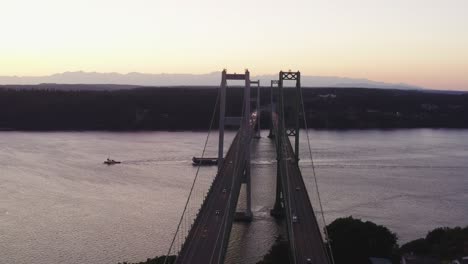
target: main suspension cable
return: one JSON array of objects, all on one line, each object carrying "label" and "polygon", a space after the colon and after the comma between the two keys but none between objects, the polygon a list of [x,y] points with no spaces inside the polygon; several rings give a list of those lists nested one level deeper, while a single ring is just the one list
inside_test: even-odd
[{"label": "main suspension cable", "polygon": [[[182,223],[189,204],[190,199],[195,186],[195,184],[198,178],[199,173],[201,166],[201,162],[199,162],[195,176],[191,186],[191,188],[181,216],[174,236],[170,245],[168,252],[165,257],[164,263],[162,264],[166,264],[171,251]],[[205,140],[204,147],[201,156],[202,160],[205,154],[212,128],[214,121],[214,119],[218,105],[220,94],[218,89],[218,91],[217,96],[211,119],[209,128],[207,136]],[[182,251],[182,244],[180,247]]]},{"label": "main suspension cable", "polygon": [[333,253],[331,245],[331,243],[327,229],[326,221],[324,216],[324,212],[321,200],[320,192],[319,191],[318,184],[313,157],[308,130],[304,103],[303,98],[302,89],[298,89],[300,90],[300,101],[302,109],[304,123],[306,134],[308,146],[309,153],[311,161],[313,175],[317,194],[319,204],[321,212],[322,219],[325,226],[324,229],[325,234],[327,242],[330,252],[330,256],[332,263],[332,264],[336,263],[334,261]]}]

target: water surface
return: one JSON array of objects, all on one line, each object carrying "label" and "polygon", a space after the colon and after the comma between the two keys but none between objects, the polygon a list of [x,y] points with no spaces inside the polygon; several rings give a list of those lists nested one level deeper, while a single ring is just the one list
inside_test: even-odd
[{"label": "water surface", "polygon": [[[26,132],[0,132],[0,254],[4,263],[116,263],[120,261],[139,261],[165,253],[173,234],[196,170],[190,163],[191,156],[200,156],[206,132],[153,132],[135,133],[79,132],[34,133]],[[468,213],[468,130],[415,129],[386,131],[309,131],[325,218],[328,223],[337,218],[351,215],[385,225],[398,234],[401,242],[421,237],[434,227],[467,225]],[[227,263],[256,263],[269,248],[280,231],[277,224],[268,213],[274,202],[276,164],[274,149],[264,130],[262,139],[253,142],[253,163],[252,168],[254,221],[249,225],[236,223],[233,228]],[[303,136],[301,144],[301,166],[310,197],[318,214],[320,212],[306,140]],[[215,168],[203,168],[194,193],[195,201],[202,198],[206,187],[212,179]],[[212,134],[207,155],[214,156],[216,152],[216,134]],[[101,163],[109,156],[124,163],[107,167]],[[231,140],[234,134],[228,133],[227,140]]]}]

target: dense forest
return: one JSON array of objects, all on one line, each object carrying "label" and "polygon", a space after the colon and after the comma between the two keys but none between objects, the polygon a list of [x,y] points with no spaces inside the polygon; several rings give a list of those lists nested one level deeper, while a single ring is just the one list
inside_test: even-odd
[{"label": "dense forest", "polygon": [[[212,87],[146,87],[130,89],[126,88],[113,90],[94,90],[89,85],[82,85],[70,90],[64,89],[50,89],[45,86],[33,89],[19,89],[12,86],[0,86],[0,130],[203,130],[208,128],[219,90]],[[302,88],[308,127],[323,129],[407,128],[425,127],[430,128],[468,128],[468,93],[451,93],[419,91],[354,88]],[[242,99],[242,89],[233,87],[228,89],[227,108],[227,116],[239,115]],[[295,99],[295,88],[285,88],[286,112],[287,118],[293,112]],[[261,106],[270,105],[270,88],[261,88]],[[262,127],[267,128],[270,122],[268,113],[264,112],[261,119]],[[217,127],[217,111],[215,117],[215,126]]]}]

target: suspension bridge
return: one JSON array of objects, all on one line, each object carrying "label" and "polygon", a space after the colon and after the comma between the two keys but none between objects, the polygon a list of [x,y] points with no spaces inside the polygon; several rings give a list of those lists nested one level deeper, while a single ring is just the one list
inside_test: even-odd
[{"label": "suspension bridge", "polygon": [[[210,126],[210,131],[214,122],[215,112],[219,110],[219,135],[217,165],[217,173],[194,215],[190,213],[190,200],[193,195],[200,168],[198,167],[183,211],[164,263],[224,263],[227,251],[231,229],[234,221],[252,221],[251,201],[250,146],[252,139],[260,137],[260,82],[250,80],[249,70],[242,74],[229,74],[224,70],[221,77],[221,83]],[[290,254],[290,263],[305,263],[324,264],[333,263],[332,251],[326,249],[322,236],[327,237],[326,231],[322,234],[299,167],[299,134],[302,120],[306,130],[307,126],[305,118],[300,79],[300,72],[281,72],[278,79],[271,81],[271,94],[269,111],[271,120],[270,133],[276,148],[277,161],[276,190],[275,204],[271,211],[272,216],[283,220],[286,227]],[[243,81],[243,101],[240,116],[226,116],[226,99],[229,80]],[[285,101],[283,93],[285,80],[295,82],[295,96],[292,118],[285,120]],[[224,154],[224,136],[225,126],[238,126],[239,128],[225,155]],[[244,185],[246,201],[245,209],[239,212],[237,207],[240,193]],[[209,131],[201,157],[204,158],[210,132]],[[309,153],[312,161],[309,139],[306,132],[309,145]],[[290,140],[289,137],[294,137],[294,147]],[[252,89],[252,85],[256,85],[256,89]]]}]

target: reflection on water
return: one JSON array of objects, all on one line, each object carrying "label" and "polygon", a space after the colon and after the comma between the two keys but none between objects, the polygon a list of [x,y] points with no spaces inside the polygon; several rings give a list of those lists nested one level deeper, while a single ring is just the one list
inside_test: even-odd
[{"label": "reflection on water", "polygon": [[[4,263],[116,263],[120,261],[140,261],[166,252],[189,190],[196,168],[191,165],[191,157],[200,155],[206,132],[151,132],[145,133],[71,132],[46,133],[0,132],[0,252]],[[465,204],[468,199],[468,130],[444,130],[418,129],[386,131],[310,131],[312,148],[324,211],[327,223],[338,217],[351,215],[385,225],[399,234],[401,243],[422,236],[429,230],[438,226],[467,225],[468,209]],[[274,201],[276,164],[274,148],[265,136],[252,145],[252,168],[254,221],[250,224],[234,224],[226,263],[256,263],[269,248],[279,232],[277,223],[268,215]],[[307,145],[304,139],[301,143],[301,167],[314,209],[319,210]],[[202,200],[205,188],[211,181],[216,168],[202,168],[198,185],[193,196]],[[216,136],[212,136],[207,156],[216,156]],[[101,163],[108,157],[123,161],[120,165],[106,166]],[[230,132],[227,141],[234,136]]]}]

